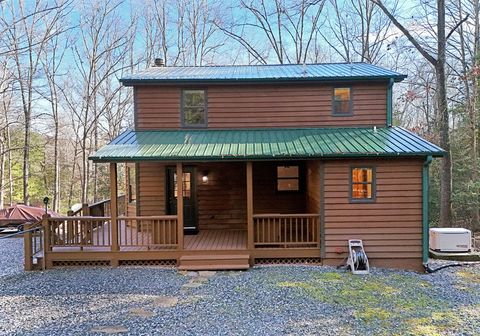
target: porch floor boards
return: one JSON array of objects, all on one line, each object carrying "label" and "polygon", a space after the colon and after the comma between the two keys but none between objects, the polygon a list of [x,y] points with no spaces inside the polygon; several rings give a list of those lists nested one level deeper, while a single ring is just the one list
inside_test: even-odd
[{"label": "porch floor boards", "polygon": [[242,250],[247,249],[247,230],[200,230],[198,234],[194,235],[184,235],[184,250]]}]

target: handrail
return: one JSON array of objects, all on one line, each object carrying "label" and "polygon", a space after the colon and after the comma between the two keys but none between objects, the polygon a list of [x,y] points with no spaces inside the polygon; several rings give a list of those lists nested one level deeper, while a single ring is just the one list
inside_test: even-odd
[{"label": "handrail", "polygon": [[254,248],[280,248],[284,249],[291,248],[320,248],[319,231],[319,214],[310,214],[263,214],[253,215],[254,223],[253,233],[254,237]]},{"label": "handrail", "polygon": [[42,229],[41,228],[41,226],[33,228],[26,230],[20,231],[12,234],[6,235],[4,235],[0,236],[0,239],[4,239],[8,238],[22,234],[27,233],[25,232],[30,232],[38,230]]},{"label": "handrail", "polygon": [[[104,206],[112,200],[110,199],[104,199],[106,200],[102,200],[89,205],[88,204],[89,211],[90,211],[95,208],[97,208],[103,205]],[[83,209],[83,207],[71,213],[71,216],[78,216],[78,214],[82,213]],[[122,204],[124,202],[118,202],[121,201],[123,199],[125,199],[126,195],[118,195],[117,198],[117,202],[118,204]]]},{"label": "handrail", "polygon": [[254,213],[253,218],[272,218],[270,217],[281,218],[300,217],[309,217],[307,218],[319,217],[319,214],[311,213],[301,213],[289,214],[275,213],[271,213],[267,214],[261,213],[263,214],[255,214]]},{"label": "handrail", "polygon": [[179,217],[176,215],[162,215],[160,216],[128,216],[130,217],[125,216],[121,216],[117,217],[117,219],[122,220],[147,220],[166,219],[176,219]]}]

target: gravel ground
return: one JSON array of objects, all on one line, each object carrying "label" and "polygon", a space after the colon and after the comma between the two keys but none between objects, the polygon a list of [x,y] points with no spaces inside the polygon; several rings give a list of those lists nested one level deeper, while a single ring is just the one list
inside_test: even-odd
[{"label": "gravel ground", "polygon": [[179,273],[174,270],[151,267],[89,268],[68,268],[26,273],[21,270],[22,240],[7,239],[0,242],[0,335],[95,335],[114,334],[137,335],[402,335],[480,335],[480,266],[445,269],[430,275],[401,271],[374,269],[369,276],[354,276],[347,272],[328,267],[292,266],[257,267],[245,272],[199,272]]}]

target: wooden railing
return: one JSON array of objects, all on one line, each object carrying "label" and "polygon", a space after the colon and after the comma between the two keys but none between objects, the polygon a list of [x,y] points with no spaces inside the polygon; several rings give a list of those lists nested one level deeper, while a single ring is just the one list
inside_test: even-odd
[{"label": "wooden railing", "polygon": [[[63,251],[58,248],[76,248],[76,250],[82,250],[88,247],[90,251],[95,251],[95,247],[99,251],[112,250],[114,245],[125,250],[134,247],[138,249],[144,248],[149,249],[153,248],[158,249],[174,249],[178,247],[177,216],[135,217],[118,217],[116,222],[117,228],[115,238],[112,229],[112,224],[111,217],[69,216],[68,217],[44,219],[43,228],[45,231],[45,243],[46,251]],[[119,244],[111,244],[116,240]]]},{"label": "wooden railing", "polygon": [[146,246],[149,248],[174,248],[178,247],[177,220],[177,216],[162,216],[158,217],[119,217],[119,221],[124,222],[119,227],[119,237],[120,247],[139,247]]},{"label": "wooden railing", "polygon": [[[85,203],[81,208],[76,211],[69,214],[69,216],[85,216],[106,217],[110,217],[111,213],[110,212],[110,199],[106,199],[89,205]],[[126,214],[125,195],[121,195],[117,197],[118,215],[122,215]]]},{"label": "wooden railing", "polygon": [[107,247],[111,246],[111,232],[110,227],[111,221],[109,217],[82,217],[74,216],[76,217],[50,218],[47,221],[45,236],[48,250],[54,247],[78,247],[82,249],[85,247]]},{"label": "wooden railing", "polygon": [[318,214],[257,214],[253,215],[254,225],[254,248],[320,248],[320,239]]},{"label": "wooden railing", "polygon": [[[24,267],[26,271],[32,270],[34,265],[33,262],[35,256],[37,259],[37,261],[40,260],[44,245],[44,234],[43,230],[42,221],[34,223],[30,223],[24,224],[23,239],[24,237]],[[36,264],[43,269],[46,267],[43,263],[40,265]]]}]

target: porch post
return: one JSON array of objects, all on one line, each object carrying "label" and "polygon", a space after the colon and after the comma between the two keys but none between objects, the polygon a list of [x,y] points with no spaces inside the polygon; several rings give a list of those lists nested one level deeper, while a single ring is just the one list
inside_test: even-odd
[{"label": "porch post", "polygon": [[246,168],[247,202],[247,246],[248,250],[254,250],[254,239],[253,232],[254,234],[253,219],[253,181],[252,166],[252,162],[248,161],[246,164]]},{"label": "porch post", "polygon": [[110,204],[111,226],[111,234],[112,238],[111,245],[111,251],[119,251],[118,236],[118,225],[117,220],[118,212],[117,199],[118,195],[117,188],[117,163],[110,163]]},{"label": "porch post", "polygon": [[[184,240],[184,226],[183,203],[183,166],[181,162],[176,164],[177,188],[177,227],[178,245],[178,249],[183,250]],[[196,177],[191,177],[194,178]]]}]

